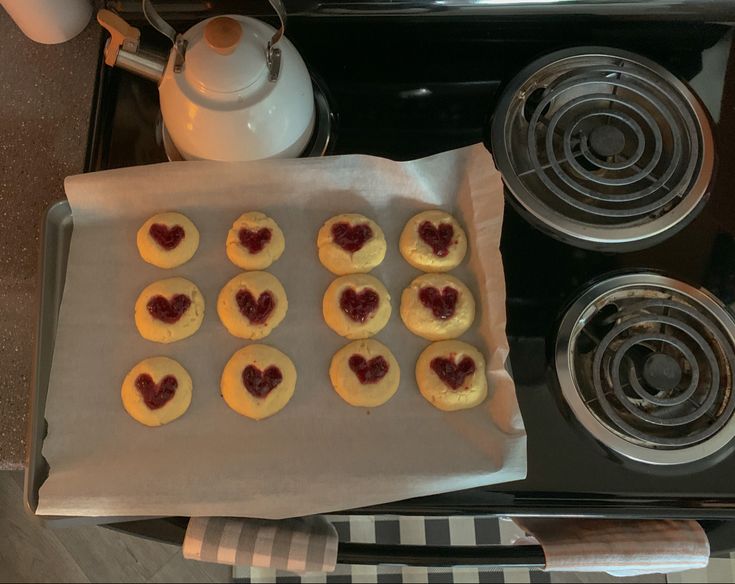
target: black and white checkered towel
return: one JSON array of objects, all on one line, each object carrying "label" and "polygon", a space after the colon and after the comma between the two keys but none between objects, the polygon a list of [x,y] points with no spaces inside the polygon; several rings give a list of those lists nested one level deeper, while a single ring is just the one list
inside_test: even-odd
[{"label": "black and white checkered towel", "polygon": [[[449,517],[398,516],[362,516],[330,515],[326,517],[338,531],[340,542],[418,545],[474,545],[509,544],[524,533],[513,522],[490,517],[453,516]],[[235,566],[235,582],[249,583],[274,582],[286,584],[311,583],[386,583],[439,582],[447,584],[458,583],[502,583],[506,582],[551,583],[551,576],[547,573],[520,568],[502,570],[480,567],[431,568],[388,565],[349,565],[339,564],[333,573],[309,573],[298,576],[283,570]]]}]

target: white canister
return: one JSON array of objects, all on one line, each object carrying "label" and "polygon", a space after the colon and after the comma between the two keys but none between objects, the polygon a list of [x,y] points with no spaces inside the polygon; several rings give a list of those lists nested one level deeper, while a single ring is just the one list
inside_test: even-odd
[{"label": "white canister", "polygon": [[79,34],[86,26],[92,16],[92,6],[90,0],[0,0],[1,4],[24,34],[29,38],[37,42],[45,44],[58,44],[69,40]]}]

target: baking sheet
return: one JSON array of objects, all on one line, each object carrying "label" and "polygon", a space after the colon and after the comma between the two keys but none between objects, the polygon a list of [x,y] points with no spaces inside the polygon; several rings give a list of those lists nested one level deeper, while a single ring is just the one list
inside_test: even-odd
[{"label": "baking sheet", "polygon": [[[40,490],[39,514],[116,516],[197,515],[279,518],[340,510],[520,479],[526,475],[526,438],[512,380],[504,367],[509,348],[505,334],[505,289],[499,245],[503,207],[502,182],[485,147],[477,145],[402,164],[365,155],[248,163],[176,162],[68,177],[65,187],[73,211],[74,225],[46,407],[48,431],[43,450],[51,474]],[[457,215],[466,227],[469,240],[468,260],[454,272],[474,291],[478,304],[476,324],[462,339],[477,345],[487,356],[490,398],[473,410],[447,413],[434,409],[419,395],[413,373],[415,361],[428,342],[411,334],[401,323],[398,308],[401,291],[419,272],[408,265],[398,251],[398,238],[405,222],[418,211],[439,206]],[[286,252],[269,270],[283,282],[289,298],[289,311],[283,323],[264,341],[286,352],[295,363],[299,378],[293,399],[278,415],[256,423],[229,410],[219,394],[219,377],[228,358],[248,342],[229,335],[216,316],[216,297],[221,287],[239,271],[225,256],[225,238],[233,220],[247,210],[262,210],[277,221],[286,235]],[[401,385],[395,397],[377,409],[354,408],[343,402],[331,388],[327,372],[332,354],[347,342],[327,328],[321,316],[321,297],[333,276],[318,263],[315,241],[318,229],[328,217],[341,212],[362,212],[380,223],[389,244],[385,262],[372,272],[388,286],[394,308],[389,324],[376,338],[391,347],[401,367]],[[120,400],[120,384],[127,371],[142,358],[167,354],[184,365],[195,383],[192,404],[183,418],[161,428],[144,428],[125,413]],[[207,305],[203,325],[192,338],[163,346],[140,338],[134,324],[133,309],[138,292],[153,280],[175,276],[188,277],[201,288]],[[135,243],[136,230],[151,214],[174,209],[189,215],[201,232],[200,249],[190,262],[174,270],[161,270],[140,260]]]}]

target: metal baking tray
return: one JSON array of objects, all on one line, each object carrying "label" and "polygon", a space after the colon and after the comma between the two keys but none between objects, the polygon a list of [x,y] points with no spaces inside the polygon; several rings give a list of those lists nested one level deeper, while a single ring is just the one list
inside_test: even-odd
[{"label": "metal baking tray", "polygon": [[113,523],[141,519],[132,517],[74,517],[37,515],[39,489],[49,475],[49,466],[41,451],[48,429],[45,414],[46,399],[56,336],[57,322],[64,289],[68,256],[73,227],[71,207],[65,199],[50,205],[45,212],[42,222],[40,242],[39,278],[37,282],[37,319],[35,334],[33,365],[31,380],[30,402],[26,441],[27,446],[24,485],[24,503],[26,510],[40,521],[55,527],[64,527],[73,525]]},{"label": "metal baking tray", "polygon": [[[37,323],[35,332],[34,365],[32,372],[24,493],[24,503],[27,511],[48,527],[65,527],[94,524],[118,524],[115,528],[139,536],[181,545],[187,520],[174,518],[44,516],[36,514],[39,498],[39,489],[49,475],[49,466],[42,453],[43,444],[48,429],[45,417],[45,407],[53,355],[59,311],[64,289],[68,256],[73,228],[72,208],[65,199],[52,204],[46,211],[42,223],[40,246],[39,280],[37,284]],[[521,549],[513,546],[398,546],[342,542],[340,546],[339,561],[343,563],[369,564],[390,563],[443,566],[464,565],[494,565],[498,567],[513,567],[540,568],[545,564],[543,552],[539,546],[525,546]],[[157,521],[140,521],[143,519],[157,519]]]},{"label": "metal baking tray", "polygon": [[[27,510],[35,516],[38,503],[39,489],[48,476],[49,466],[42,454],[42,448],[48,429],[44,413],[55,340],[58,316],[64,288],[69,247],[73,228],[71,209],[66,200],[52,204],[46,211],[42,222],[40,242],[40,255],[37,286],[37,321],[35,331],[33,363],[30,398],[29,417],[26,442],[27,446],[24,488],[24,503]],[[43,520],[61,522],[61,518],[36,516]]]}]

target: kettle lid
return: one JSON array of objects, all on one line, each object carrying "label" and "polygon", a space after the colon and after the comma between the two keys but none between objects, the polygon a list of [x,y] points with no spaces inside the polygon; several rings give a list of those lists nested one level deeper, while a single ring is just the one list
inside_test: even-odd
[{"label": "kettle lid", "polygon": [[270,37],[269,29],[259,26],[260,22],[250,18],[237,15],[229,15],[207,19],[197,24],[184,34],[184,38],[187,42],[184,70],[183,72],[187,83],[198,91],[205,93],[233,93],[243,91],[267,74],[266,53]]}]

